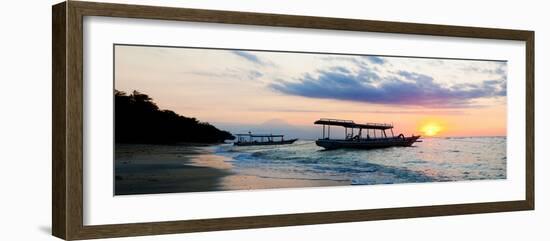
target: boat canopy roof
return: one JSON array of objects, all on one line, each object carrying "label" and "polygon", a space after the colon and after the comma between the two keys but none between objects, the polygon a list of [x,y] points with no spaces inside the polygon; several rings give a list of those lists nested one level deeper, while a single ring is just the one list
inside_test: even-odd
[{"label": "boat canopy roof", "polygon": [[393,124],[379,123],[370,123],[358,124],[351,120],[331,119],[326,118],[322,118],[314,122],[314,124],[321,125],[342,126],[342,127],[351,128],[373,129],[375,129],[384,130],[393,128]]},{"label": "boat canopy roof", "polygon": [[249,133],[245,134],[234,134],[237,136],[241,136],[258,137],[284,137],[284,135],[280,135],[266,134],[254,134]]}]

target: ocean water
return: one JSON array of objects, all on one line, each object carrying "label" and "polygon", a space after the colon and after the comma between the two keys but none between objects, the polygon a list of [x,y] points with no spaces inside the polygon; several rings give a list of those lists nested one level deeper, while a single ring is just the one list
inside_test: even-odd
[{"label": "ocean water", "polygon": [[405,183],[457,181],[471,180],[506,179],[506,137],[466,137],[464,138],[426,138],[410,147],[398,147],[370,150],[357,150],[343,149],[326,151],[315,145],[315,141],[308,141],[300,140],[291,145],[267,146],[255,146],[239,147],[228,144],[217,146],[214,151],[219,155],[227,156],[235,172],[263,177],[299,179],[348,181],[352,184],[363,185]]}]

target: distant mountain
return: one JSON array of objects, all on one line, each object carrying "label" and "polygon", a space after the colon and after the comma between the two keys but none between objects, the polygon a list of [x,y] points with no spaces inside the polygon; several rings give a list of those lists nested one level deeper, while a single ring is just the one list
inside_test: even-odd
[{"label": "distant mountain", "polygon": [[115,90],[115,143],[122,143],[163,144],[182,142],[209,143],[219,143],[228,140],[232,140],[235,138],[228,131],[221,130],[206,122],[201,122],[195,118],[182,116],[170,110],[160,110],[159,108],[148,95],[135,91],[130,94]]}]

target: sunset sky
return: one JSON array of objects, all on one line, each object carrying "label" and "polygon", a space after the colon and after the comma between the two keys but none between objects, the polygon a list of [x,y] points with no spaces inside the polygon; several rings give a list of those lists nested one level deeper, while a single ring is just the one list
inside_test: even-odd
[{"label": "sunset sky", "polygon": [[234,133],[241,132],[283,133],[289,136],[312,139],[319,137],[321,128],[312,124],[319,118],[353,119],[356,123],[372,122],[394,123],[396,133],[442,136],[506,136],[506,61],[461,60],[303,53],[156,47],[125,46],[117,45],[115,50],[115,89],[127,92],[135,90],[148,94],[163,109],[173,110],[179,114],[208,122]]}]

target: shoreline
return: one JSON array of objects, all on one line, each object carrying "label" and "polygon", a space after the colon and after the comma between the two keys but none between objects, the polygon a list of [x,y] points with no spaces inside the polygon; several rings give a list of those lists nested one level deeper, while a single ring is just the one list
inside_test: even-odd
[{"label": "shoreline", "polygon": [[219,190],[220,178],[230,174],[228,172],[220,169],[197,166],[192,165],[191,157],[202,154],[200,148],[195,146],[159,145],[131,144],[116,144],[115,149],[115,186],[114,195],[120,195],[143,194],[168,193],[183,192],[196,192],[206,190],[210,190],[214,191]]},{"label": "shoreline", "polygon": [[208,148],[216,145],[160,145],[138,144],[115,144],[115,195],[149,194],[189,192],[226,191],[261,189],[284,188],[318,187],[350,185],[351,183],[343,181],[265,177],[256,175],[242,174],[234,170],[229,157],[218,155]]}]

